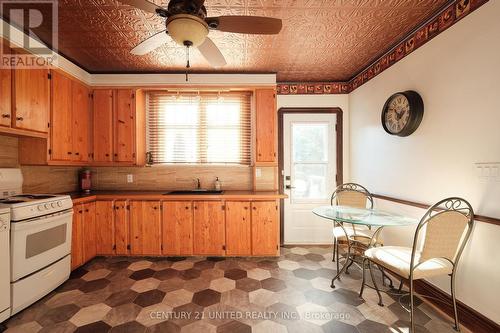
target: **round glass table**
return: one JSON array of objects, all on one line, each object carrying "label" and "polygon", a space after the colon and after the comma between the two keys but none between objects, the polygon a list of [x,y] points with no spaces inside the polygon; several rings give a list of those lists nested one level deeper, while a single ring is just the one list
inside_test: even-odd
[{"label": "round glass table", "polygon": [[[339,227],[343,230],[347,241],[347,259],[340,270],[339,269],[333,278],[331,286],[335,287],[334,283],[347,269],[353,261],[351,261],[351,249],[354,243],[358,243],[367,248],[377,245],[377,240],[383,227],[394,226],[407,226],[417,224],[419,220],[396,214],[374,209],[365,209],[343,206],[320,206],[312,210],[315,215],[333,221],[334,228]],[[373,233],[372,237],[358,236],[348,233],[344,223],[348,223],[354,225],[362,225],[370,227]]]}]

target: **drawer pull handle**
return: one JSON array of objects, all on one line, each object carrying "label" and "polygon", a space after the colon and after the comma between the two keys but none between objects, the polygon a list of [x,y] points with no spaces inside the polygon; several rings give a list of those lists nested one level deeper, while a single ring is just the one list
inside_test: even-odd
[{"label": "drawer pull handle", "polygon": [[16,117],[16,120],[19,121],[23,121],[24,120],[23,117]]},{"label": "drawer pull handle", "polygon": [[9,118],[12,117],[8,114],[2,114],[2,118]]}]

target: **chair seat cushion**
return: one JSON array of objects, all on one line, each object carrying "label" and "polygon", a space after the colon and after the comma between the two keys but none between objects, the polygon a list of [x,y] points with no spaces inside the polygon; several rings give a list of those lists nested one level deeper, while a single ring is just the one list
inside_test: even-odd
[{"label": "chair seat cushion", "polygon": [[[410,274],[410,268],[412,248],[393,246],[384,246],[371,248],[365,251],[365,256],[373,262],[390,270],[404,278],[409,278]],[[428,277],[451,274],[452,270],[452,266],[450,262],[442,258],[434,258],[421,263],[414,271],[413,278],[415,280]],[[418,263],[420,258],[420,253],[418,252],[415,256],[415,263]]]}]

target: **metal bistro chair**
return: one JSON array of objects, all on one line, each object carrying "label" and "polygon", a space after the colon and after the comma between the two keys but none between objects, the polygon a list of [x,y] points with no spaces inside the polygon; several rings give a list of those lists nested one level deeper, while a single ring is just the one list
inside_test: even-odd
[{"label": "metal bistro chair", "polygon": [[[354,256],[357,254],[362,256],[365,249],[367,249],[373,234],[368,226],[354,225],[350,225],[352,226],[343,230],[343,228],[339,226],[333,228],[333,236],[334,240],[333,249],[333,261],[336,261],[337,267],[337,271],[339,271],[339,241],[345,241],[349,247],[352,241],[354,244]],[[363,186],[355,183],[346,183],[338,186],[331,196],[331,205],[347,206],[356,208],[369,209],[373,209],[373,198],[370,192]],[[354,261],[353,259],[346,269],[346,273],[348,273],[348,269]],[[346,239],[346,236],[345,231],[350,240]],[[350,260],[350,258],[346,258],[346,260]]]},{"label": "metal bistro chair", "polygon": [[[440,201],[427,210],[416,228],[412,248],[393,246],[376,247],[366,250],[365,259],[398,275],[402,278],[409,280],[410,308],[410,317],[411,333],[415,333],[414,312],[414,280],[442,275],[449,275],[451,279],[451,293],[454,312],[455,330],[459,331],[459,325],[456,302],[455,280],[457,267],[459,260],[473,228],[474,214],[472,207],[467,201],[461,198],[451,197]],[[420,247],[418,244],[421,233],[425,226],[425,236]],[[363,268],[363,281],[360,293],[362,295],[365,284],[365,272]],[[380,297],[379,290],[374,282],[375,288]]]}]

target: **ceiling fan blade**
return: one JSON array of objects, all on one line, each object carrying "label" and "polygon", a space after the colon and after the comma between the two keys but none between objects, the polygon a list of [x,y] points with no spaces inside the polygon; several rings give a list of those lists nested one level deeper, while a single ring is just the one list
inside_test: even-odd
[{"label": "ceiling fan blade", "polygon": [[282,28],[282,20],[274,18],[255,16],[222,16],[218,17],[212,17],[205,19],[210,28],[211,27],[221,31],[228,32],[250,34],[278,34]]},{"label": "ceiling fan blade", "polygon": [[166,31],[166,30],[159,32],[143,41],[132,49],[130,53],[136,55],[144,55],[154,50],[169,41],[169,37]]},{"label": "ceiling fan blade", "polygon": [[203,43],[197,47],[200,52],[205,59],[209,62],[211,66],[216,67],[221,67],[226,65],[227,63],[224,57],[218,48],[211,39],[207,37]]},{"label": "ceiling fan blade", "polygon": [[157,13],[158,10],[163,11],[165,11],[165,9],[149,1],[145,0],[118,0],[121,2],[128,5],[135,7],[144,11],[153,13]]}]

